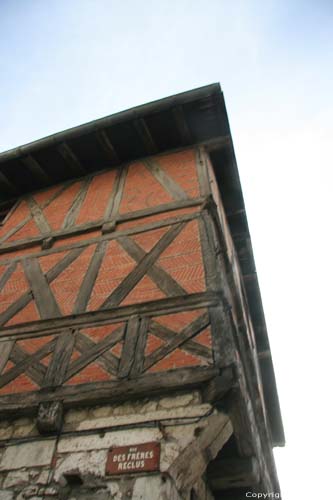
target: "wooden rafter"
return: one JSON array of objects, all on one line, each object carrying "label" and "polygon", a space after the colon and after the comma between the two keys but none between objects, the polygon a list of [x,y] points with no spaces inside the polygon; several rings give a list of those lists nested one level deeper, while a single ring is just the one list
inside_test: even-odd
[{"label": "wooden rafter", "polygon": [[14,196],[18,194],[18,191],[16,187],[12,181],[2,172],[0,172],[0,185],[4,186],[6,190],[9,194]]},{"label": "wooden rafter", "polygon": [[64,143],[59,144],[57,148],[57,149],[72,172],[73,175],[85,175],[86,171],[77,156],[67,143],[63,142]]},{"label": "wooden rafter", "polygon": [[145,147],[147,155],[148,154],[154,154],[158,152],[158,148],[156,144],[155,143],[146,121],[144,118],[139,118],[135,120],[134,119],[133,125],[134,123],[134,127],[142,141]]},{"label": "wooden rafter", "polygon": [[192,136],[188,125],[185,116],[183,108],[181,105],[179,105],[172,108],[172,111],[173,115],[179,134],[181,135],[183,144],[185,145],[189,144],[193,142]]},{"label": "wooden rafter", "polygon": [[111,141],[109,136],[105,130],[101,130],[96,132],[96,136],[100,144],[105,152],[112,163],[113,164],[118,164],[120,161],[118,155],[114,146]]},{"label": "wooden rafter", "polygon": [[41,184],[42,185],[48,185],[52,183],[51,179],[44,169],[34,156],[30,155],[28,155],[21,158],[22,163],[23,163],[33,175]]}]

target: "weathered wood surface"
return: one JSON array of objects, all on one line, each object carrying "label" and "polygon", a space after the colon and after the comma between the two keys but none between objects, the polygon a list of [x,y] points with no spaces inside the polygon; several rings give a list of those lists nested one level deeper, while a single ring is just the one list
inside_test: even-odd
[{"label": "weathered wood surface", "polygon": [[99,404],[105,402],[109,403],[147,397],[179,390],[184,391],[193,388],[201,386],[218,374],[218,370],[213,367],[196,367],[174,370],[167,372],[153,373],[145,374],[134,379],[114,380],[107,382],[101,382],[82,384],[79,386],[64,386],[47,391],[39,392],[39,391],[22,394],[13,394],[0,397],[0,416],[13,412],[24,412],[31,411],[38,406],[39,402],[49,402],[63,400],[66,406],[92,404]]},{"label": "weathered wood surface", "polygon": [[2,372],[2,371],[5,367],[7,363],[12,349],[15,343],[15,341],[11,340],[7,341],[4,341],[0,343],[0,376]]},{"label": "weathered wood surface", "polygon": [[96,132],[96,136],[99,142],[102,146],[104,150],[107,154],[112,164],[118,164],[119,162],[119,158],[113,145],[111,140],[107,134],[105,130],[100,130]]},{"label": "weathered wood surface", "polygon": [[134,353],[133,362],[129,374],[130,378],[134,378],[143,373],[144,367],[145,351],[148,329],[150,323],[150,319],[148,317],[140,318],[140,323],[138,328],[136,346]]},{"label": "weathered wood surface", "polygon": [[50,185],[52,181],[50,177],[36,159],[36,158],[31,155],[27,155],[21,159],[21,161],[28,169],[33,175],[36,179],[37,178],[42,185]]},{"label": "weathered wood surface", "polygon": [[[18,363],[0,376],[0,387],[4,386],[17,377],[21,374],[33,367],[34,371],[34,377],[36,377],[36,368],[34,365],[41,359],[52,352],[55,344],[55,340],[51,340],[36,352],[31,355],[26,355],[22,356],[22,359],[18,360],[15,354],[18,354],[17,346],[15,351],[13,357],[10,353],[9,359],[15,363],[15,359]],[[38,374],[37,372],[38,380],[40,380]]]},{"label": "weathered wood surface", "polygon": [[172,197],[173,199],[178,200],[185,200],[188,198],[187,195],[179,185],[169,176],[165,170],[161,169],[156,161],[152,159],[148,159],[144,161],[145,165],[158,181]]},{"label": "weathered wood surface", "polygon": [[91,260],[87,271],[85,275],[81,286],[78,294],[76,300],[73,311],[75,313],[79,313],[85,311],[92,292],[93,287],[95,283],[103,259],[105,254],[107,244],[106,240],[99,242],[96,247],[94,254]]},{"label": "weathered wood surface", "polygon": [[135,352],[138,339],[140,321],[139,317],[135,316],[129,319],[126,330],[124,344],[122,351],[121,359],[119,368],[118,373],[118,378],[123,378],[128,377],[132,367],[134,360],[135,356]]},{"label": "weathered wood surface", "polygon": [[37,416],[37,427],[40,434],[46,434],[46,435],[60,432],[62,427],[63,419],[63,403],[60,401],[54,401],[52,402],[42,402],[39,404]]},{"label": "weathered wood surface", "polygon": [[57,148],[59,152],[65,161],[67,166],[71,170],[74,175],[85,175],[86,171],[84,167],[82,165],[80,161],[72,149],[67,143],[64,142],[60,144]]},{"label": "weathered wood surface", "polygon": [[249,458],[245,458],[219,459],[215,461],[208,466],[207,473],[210,488],[214,491],[244,487],[250,487],[259,483],[260,477],[260,470],[258,462],[254,456]]},{"label": "weathered wood surface", "polygon": [[144,369],[146,370],[153,365],[166,356],[171,352],[202,331],[209,325],[209,321],[208,314],[204,314],[198,318],[176,335],[163,346],[162,346],[157,349],[145,359],[144,365]]},{"label": "weathered wood surface", "polygon": [[[172,342],[179,334],[160,324],[153,321],[151,321],[149,325],[149,331],[157,337],[164,341],[168,343]],[[182,349],[191,354],[202,357],[209,362],[212,354],[211,350],[207,347],[191,340],[187,340],[183,346],[182,344]]]},{"label": "weathered wood surface", "polygon": [[[92,232],[96,230],[103,229],[103,225],[112,224],[115,228],[117,223],[126,222],[139,219],[144,219],[153,215],[163,214],[183,208],[189,208],[202,205],[205,201],[204,197],[195,199],[180,201],[168,204],[168,206],[162,205],[148,209],[140,210],[121,215],[115,219],[106,221],[102,219],[95,222],[91,222],[78,225],[65,230],[57,230],[51,232],[55,242],[60,239]],[[118,230],[116,234],[106,235],[101,238],[108,239],[114,239],[119,236],[138,233],[148,231],[155,228],[188,220],[198,217],[198,214],[193,213],[187,215],[170,217],[163,220],[144,224],[137,227],[126,230]],[[0,255],[18,251],[35,246],[42,243],[46,236],[41,234],[40,236],[33,237],[26,239],[1,244],[0,238]],[[28,218],[21,222],[6,235],[6,239],[23,227],[23,225],[29,220]],[[101,237],[96,237],[90,238],[88,237],[77,245],[83,245],[99,241]],[[67,248],[65,238],[64,240],[63,248],[56,251],[62,251],[62,249]],[[15,254],[10,260],[15,259]],[[69,245],[71,248],[76,245]]]},{"label": "weathered wood surface", "polygon": [[[173,240],[182,230],[185,224],[181,223],[171,227],[168,232],[164,234],[158,242],[149,253],[147,253],[134,269],[126,277],[120,284],[103,303],[100,309],[108,308],[114,306],[119,305],[120,303],[139,282],[147,272],[147,270],[151,267],[161,254]],[[121,245],[123,240],[120,237],[119,241]]]},{"label": "weathered wood surface", "polygon": [[[178,349],[199,359],[198,363],[209,364],[213,362],[221,367],[230,365],[232,361],[230,341],[231,330],[222,293],[224,284],[217,272],[219,262],[217,257],[218,241],[208,209],[210,188],[203,151],[197,151],[195,164],[200,192],[196,193],[197,198],[190,198],[183,188],[162,166],[157,157],[142,160],[145,167],[173,201],[156,206],[119,214],[120,207],[129,173],[129,165],[124,165],[119,168],[111,190],[103,217],[98,220],[74,226],[93,179],[89,175],[81,181],[81,186],[75,194],[60,229],[52,231],[43,210],[51,202],[38,204],[33,197],[27,198],[31,214],[27,220],[34,220],[42,235],[21,241],[2,243],[0,252],[23,250],[41,242],[46,250],[40,251],[33,250],[33,258],[26,255],[7,260],[11,266],[0,279],[7,283],[16,267],[22,264],[30,288],[5,311],[0,314],[2,351],[16,365],[0,377],[0,381],[12,380],[16,373],[25,373],[47,393],[51,388],[56,394],[71,394],[69,386],[63,385],[87,366],[96,362],[109,374],[124,381],[138,379],[160,361]],[[200,222],[200,238],[205,265],[207,291],[191,294],[157,263],[158,258],[195,218]],[[136,264],[133,268],[101,303],[98,310],[86,312],[98,276],[109,244],[112,240],[116,241]],[[75,263],[88,246],[96,244],[70,314],[63,316],[52,285],[59,275]],[[120,304],[146,275],[168,298],[126,306]],[[199,307],[210,309],[177,332],[154,321],[154,316],[191,310]],[[31,338],[46,335],[55,335],[50,347],[43,346],[31,356],[10,341]],[[97,342],[79,329],[115,323],[124,320],[126,325]],[[6,325],[10,320],[34,299],[41,319],[26,324]],[[166,233],[146,252],[131,236],[167,226]],[[71,147],[63,142],[58,148],[69,168],[82,173],[84,169]],[[38,259],[68,251],[59,262],[43,273]],[[212,333],[214,351],[192,339],[209,327]],[[145,139],[147,150],[154,146],[146,123],[137,121],[137,132]],[[149,354],[144,354],[149,333],[163,341],[163,345]],[[114,159],[111,139],[104,130],[97,138]],[[175,112],[178,125],[183,130],[184,138],[189,136],[182,123],[182,112],[178,108]],[[47,368],[40,362],[49,348],[52,359]],[[120,341],[124,342],[119,358],[110,351]],[[140,220],[140,225],[122,230],[121,223]],[[85,236],[82,240],[66,245],[66,236]],[[198,212],[178,215],[177,210],[198,207]],[[163,220],[145,222],[145,218],[164,214]],[[66,186],[53,193],[53,200],[63,193]],[[58,248],[46,248],[60,241],[64,244]],[[100,234],[91,238],[89,233],[98,229]],[[210,389],[212,401],[218,390]],[[81,355],[71,361],[74,350]],[[166,215],[171,211],[176,211],[171,218]],[[85,398],[80,394],[78,402]]]},{"label": "weathered wood surface", "polygon": [[[10,354],[10,361],[14,362],[19,370],[20,368],[20,374],[24,373],[30,377],[35,383],[41,386],[46,373],[46,367],[36,359],[32,359],[27,356],[27,353],[16,344],[15,344]],[[26,360],[30,362],[28,366],[25,364]],[[27,368],[22,370],[22,366]],[[45,353],[49,353],[48,349]],[[44,354],[43,350],[42,352],[43,356]]]},{"label": "weathered wood surface", "polygon": [[[119,366],[119,359],[115,356],[109,351],[106,351],[99,355],[97,359],[99,364],[108,372],[112,375],[117,375]],[[75,349],[81,353],[81,354],[85,354],[95,348],[96,344],[89,338],[85,335],[77,331],[75,345]],[[123,336],[116,336],[116,342],[120,341]],[[85,362],[89,362],[89,357],[85,357]]]},{"label": "weathered wood surface", "polygon": [[219,294],[214,292],[203,292],[179,297],[174,297],[130,305],[83,313],[79,315],[70,315],[60,318],[55,318],[51,320],[42,320],[14,326],[2,327],[1,332],[1,340],[8,340],[45,335],[58,332],[65,328],[85,327],[118,322],[119,320],[126,319],[133,315],[159,315],[175,313],[190,309],[202,308],[216,305],[220,303],[221,299]]},{"label": "weathered wood surface", "polygon": [[23,265],[25,273],[30,285],[33,296],[42,319],[61,316],[61,312],[46,278],[40,267],[39,262],[35,259],[31,259],[29,260],[23,260]]},{"label": "weathered wood surface", "polygon": [[98,358],[112,347],[122,339],[124,334],[124,329],[121,327],[115,331],[105,337],[102,341],[98,343],[93,345],[90,349],[86,351],[76,360],[71,363],[68,368],[64,378],[65,381],[72,377],[86,366]]},{"label": "weathered wood surface", "polygon": [[76,332],[69,329],[61,333],[58,337],[56,341],[55,346],[53,353],[52,359],[48,367],[46,375],[42,383],[43,387],[53,387],[60,386],[64,382],[65,376],[73,350],[74,345],[75,341],[75,334]]},{"label": "weathered wood surface", "polygon": [[62,225],[62,229],[66,229],[73,226],[78,215],[85,198],[91,181],[91,177],[89,176],[82,181],[80,190],[79,191],[73,200],[72,205],[67,214]]},{"label": "weathered wood surface", "polygon": [[33,219],[42,234],[44,233],[47,234],[51,233],[51,228],[42,210],[38,204],[36,202],[32,196],[28,196],[27,198],[27,202],[29,206]]},{"label": "weathered wood surface", "polygon": [[[185,289],[165,271],[162,268],[155,264],[156,265],[152,264],[150,268],[147,269],[146,273],[154,282],[158,284],[159,288],[168,296],[176,296],[185,295],[186,293]],[[135,243],[135,241],[125,236],[120,239],[122,246],[131,257],[139,264],[147,254],[140,246]]]},{"label": "weathered wood surface", "polygon": [[232,426],[228,416],[221,413],[216,415],[212,415],[207,418],[198,437],[194,440],[182,451],[169,468],[167,472],[174,480],[177,490],[181,493],[182,497],[186,497],[195,482],[201,478],[207,468],[208,462],[214,458],[232,434]]}]

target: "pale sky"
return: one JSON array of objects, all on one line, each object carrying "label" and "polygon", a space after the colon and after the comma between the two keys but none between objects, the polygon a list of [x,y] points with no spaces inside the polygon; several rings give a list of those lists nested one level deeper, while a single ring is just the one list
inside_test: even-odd
[{"label": "pale sky", "polygon": [[238,162],[272,351],[287,443],[286,448],[274,451],[284,500],[309,500],[331,498],[331,379],[332,321],[331,317],[332,257],[331,221],[333,76],[333,0],[158,0],[48,0],[0,0],[0,152],[69,127],[140,104],[217,81],[222,83]]}]

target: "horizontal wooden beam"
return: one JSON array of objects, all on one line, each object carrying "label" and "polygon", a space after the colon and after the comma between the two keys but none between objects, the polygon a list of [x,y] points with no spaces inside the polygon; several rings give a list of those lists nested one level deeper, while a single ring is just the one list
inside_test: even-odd
[{"label": "horizontal wooden beam", "polygon": [[[112,223],[118,224],[147,217],[180,209],[204,205],[206,198],[202,197],[188,200],[181,200],[162,205],[125,214],[118,216]],[[71,227],[65,230],[53,231],[52,234],[54,241],[72,236],[83,234],[102,229],[104,223],[104,219]],[[0,248],[0,254],[12,252],[28,248],[42,243],[46,235],[39,236],[14,242],[6,243],[2,244]],[[133,232],[140,232],[161,226],[166,225],[164,220],[144,225],[135,228],[131,230],[121,231],[115,231],[113,234],[104,236],[105,239],[114,239],[119,235],[132,234]],[[194,214],[186,214],[180,217],[184,220],[197,216]],[[101,238],[93,238],[91,242],[99,241]],[[79,244],[84,245],[88,242],[84,241]]]},{"label": "horizontal wooden beam", "polygon": [[218,292],[203,292],[184,296],[167,298],[143,303],[124,306],[118,306],[75,315],[69,315],[64,317],[30,322],[8,327],[4,326],[1,329],[1,338],[0,342],[7,340],[37,337],[53,333],[59,334],[60,331],[66,328],[86,327],[114,323],[120,320],[128,319],[133,315],[141,315],[139,316],[169,314],[182,311],[219,305],[222,295]]},{"label": "horizontal wooden beam", "polygon": [[246,458],[218,459],[214,461],[208,466],[207,473],[210,488],[214,491],[244,487],[249,487],[258,483],[260,479],[260,471],[258,461],[253,457]]},{"label": "horizontal wooden beam", "polygon": [[120,402],[138,398],[149,397],[174,391],[184,391],[201,386],[218,374],[218,369],[211,367],[194,367],[172,370],[167,372],[153,373],[140,376],[132,380],[113,380],[106,382],[91,383],[72,386],[63,386],[55,389],[32,392],[21,394],[13,394],[0,397],[0,416],[5,416],[9,413],[19,413],[33,411],[41,402],[46,403],[54,401],[63,401],[65,407],[78,406],[89,404],[95,404]]},{"label": "horizontal wooden beam", "polygon": [[[47,255],[77,248],[82,248],[88,245],[94,244],[135,234],[138,234],[176,224],[182,222],[187,222],[195,219],[200,216],[200,212],[196,212],[196,213],[181,215],[158,221],[140,225],[137,225],[128,229],[116,231],[110,234],[108,233],[92,238],[83,239],[75,243],[65,244],[66,239],[64,239],[64,245],[51,249],[45,243],[50,242],[52,246],[56,238],[50,237],[44,237],[41,243],[42,251],[36,251],[36,249],[30,245],[26,248],[32,247],[32,254],[25,252],[24,256],[20,255],[6,258],[7,259],[0,260],[0,265],[4,265],[20,261],[29,256],[32,257],[41,257]],[[26,247],[16,248],[15,250],[25,249]],[[12,252],[6,251],[7,254]],[[0,255],[1,253],[1,246],[0,248]]]}]

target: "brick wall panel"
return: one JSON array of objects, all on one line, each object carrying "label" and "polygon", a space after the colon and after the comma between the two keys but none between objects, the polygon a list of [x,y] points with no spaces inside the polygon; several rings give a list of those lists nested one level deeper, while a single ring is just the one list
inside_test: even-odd
[{"label": "brick wall panel", "polygon": [[15,252],[10,251],[1,253],[0,255],[0,259],[2,262],[6,261],[6,262],[11,260],[14,256],[15,258],[22,257],[28,255],[30,255],[40,251],[40,245],[32,245],[27,248],[19,249],[15,250]]},{"label": "brick wall panel", "polygon": [[82,370],[72,377],[67,381],[66,381],[65,385],[77,385],[85,383],[94,382],[98,382],[110,380],[114,378],[107,372],[97,363],[91,363]]},{"label": "brick wall panel", "polygon": [[157,262],[163,269],[167,272],[189,293],[201,292],[205,290],[205,280],[202,253],[198,227],[198,222],[195,220],[188,223],[184,229],[167,248],[161,255]]},{"label": "brick wall panel", "polygon": [[152,280],[146,275],[139,282],[130,292],[126,297],[121,303],[122,306],[136,303],[140,303],[148,301],[156,300],[165,298],[166,296]]},{"label": "brick wall panel", "polygon": [[80,331],[92,339],[94,342],[98,342],[102,341],[105,337],[109,335],[116,330],[121,327],[124,326],[124,323],[115,323],[113,324],[100,326],[88,328],[85,328]]},{"label": "brick wall panel", "polygon": [[6,326],[9,326],[18,324],[23,323],[27,323],[33,321],[37,321],[40,319],[40,315],[38,311],[37,307],[34,301],[32,301],[15,315],[6,323]]},{"label": "brick wall panel", "polygon": [[62,313],[67,316],[72,313],[78,293],[82,285],[83,280],[94,252],[96,245],[90,245],[84,250],[80,256],[57,277],[50,285],[53,293]]},{"label": "brick wall panel", "polygon": [[20,240],[32,238],[40,235],[41,234],[34,220],[32,219],[31,219],[20,229],[7,239],[8,242],[14,242]]},{"label": "brick wall panel", "polygon": [[59,262],[68,254],[68,251],[65,251],[61,252],[51,253],[45,256],[40,257],[39,259],[39,263],[42,270],[45,275],[50,269],[51,269]]},{"label": "brick wall panel", "polygon": [[145,356],[147,356],[155,351],[160,347],[166,344],[165,343],[165,342],[159,338],[154,335],[150,333],[149,333],[147,337],[147,340],[145,350]]},{"label": "brick wall panel", "polygon": [[184,329],[187,325],[191,323],[205,313],[205,309],[197,309],[195,310],[191,310],[173,314],[158,316],[153,318],[154,321],[176,332],[179,332]]},{"label": "brick wall panel", "polygon": [[42,191],[33,194],[33,198],[41,207],[45,205],[52,197],[54,195],[61,189],[61,185],[57,185]]},{"label": "brick wall panel", "polygon": [[21,374],[16,378],[8,384],[0,388],[0,395],[14,394],[38,390],[39,388],[27,375]]},{"label": "brick wall panel", "polygon": [[193,355],[186,352],[181,349],[175,349],[174,351],[158,362],[149,369],[148,372],[155,372],[171,370],[179,368],[198,366],[206,366],[208,363],[198,357]]},{"label": "brick wall panel", "polygon": [[51,336],[46,336],[26,339],[17,341],[16,344],[21,348],[28,354],[33,354],[46,344],[51,341],[54,337],[53,335],[49,335]]},{"label": "brick wall panel", "polygon": [[103,218],[110,198],[116,177],[117,172],[116,170],[112,170],[105,173],[97,175],[91,181],[84,201],[76,221],[77,224],[94,221]]},{"label": "brick wall panel", "polygon": [[[87,307],[87,311],[98,310],[109,296],[138,265],[117,240],[117,232],[173,217],[200,212],[201,207],[195,206],[153,215],[117,224],[112,240],[108,242]],[[153,264],[165,270],[188,294],[205,291],[204,267],[198,223],[197,219],[189,222]],[[176,201],[169,192],[150,172],[143,162],[134,162],[129,167],[120,206],[120,215]],[[49,285],[63,315],[71,315],[78,294],[96,247],[94,243],[84,248],[83,252]],[[75,221],[77,225],[100,220],[104,217],[116,178],[116,169],[93,176]],[[176,183],[190,199],[200,196],[194,151],[183,152],[160,156],[153,159],[172,181]],[[67,214],[84,181],[80,180],[68,186],[63,190],[61,184],[32,195],[41,208],[52,230],[60,230]],[[188,349],[186,342],[149,368],[149,372],[171,370],[188,366],[204,366],[213,362],[203,350],[202,358]],[[86,233],[57,238],[50,252],[38,259],[44,275],[48,272],[68,254],[71,250],[53,251],[59,248],[101,236],[101,228],[97,227]],[[147,273],[126,296],[120,306],[162,299],[167,296]],[[17,268],[0,293],[0,313],[6,309],[30,288],[24,275],[22,264],[18,263]],[[0,231],[4,235],[26,217],[31,217],[24,226],[11,237],[10,241],[40,235],[40,231],[32,219],[26,202],[22,202]],[[153,321],[168,328],[176,335],[206,312],[205,308],[153,317]],[[96,359],[67,381],[68,385],[110,380],[111,376]],[[171,226],[127,236],[146,253],[150,252]],[[37,386],[26,374],[22,374],[0,390],[0,394],[37,390]],[[31,302],[8,321],[7,326],[40,319],[35,302]],[[82,333],[97,344],[123,323],[81,329]],[[33,339],[18,340],[18,345],[27,353],[33,353],[50,340],[50,336]],[[148,332],[145,353],[146,357],[168,343]],[[213,344],[209,327],[192,338],[191,342],[211,349]],[[42,249],[40,245],[2,255],[0,260],[34,254]],[[108,351],[120,358],[123,346],[123,339]],[[74,348],[70,365],[83,354]],[[44,357],[39,363],[47,366],[53,354]],[[47,207],[43,208],[56,193],[60,193]],[[7,267],[0,265],[0,277]]]},{"label": "brick wall panel", "polygon": [[2,227],[0,225],[0,239],[6,236],[10,230],[14,228],[25,219],[30,216],[30,210],[26,202],[26,201],[22,200],[15,209]]},{"label": "brick wall panel", "polygon": [[200,196],[199,186],[196,167],[195,152],[193,149],[172,154],[160,156],[158,158],[158,164],[187,194],[189,198],[194,198]]},{"label": "brick wall panel", "polygon": [[164,203],[168,203],[174,201],[170,195],[161,185],[147,169],[144,164],[140,162],[137,162],[130,165],[126,178],[123,195],[120,206],[120,213],[125,213],[157,206]]},{"label": "brick wall panel", "polygon": [[29,289],[28,283],[27,281],[21,264],[18,264],[17,268],[13,273],[10,278],[0,292],[0,314],[4,311],[14,302],[19,299],[21,295]]},{"label": "brick wall panel", "polygon": [[61,227],[68,212],[71,207],[74,200],[80,189],[82,182],[76,182],[72,185],[71,185],[44,209],[43,212],[52,230],[57,230],[61,229]]},{"label": "brick wall panel", "polygon": [[98,274],[87,309],[89,311],[97,309],[102,305],[104,301],[136,266],[136,264],[132,258],[123,250],[119,243],[113,240],[108,245],[107,250]]},{"label": "brick wall panel", "polygon": [[0,280],[2,276],[7,268],[7,266],[5,265],[0,265]]},{"label": "brick wall panel", "polygon": [[160,221],[174,217],[198,212],[199,210],[198,205],[193,207],[189,207],[181,209],[174,210],[163,212],[162,213],[144,217],[130,221],[117,224],[117,230],[123,230],[138,227],[138,226]]},{"label": "brick wall panel", "polygon": [[120,341],[122,342],[119,342],[114,346],[110,349],[110,352],[120,359],[121,358],[122,350],[124,345],[124,341]]},{"label": "brick wall panel", "polygon": [[170,228],[170,226],[166,226],[168,227],[165,227],[150,231],[131,236],[131,240],[132,238],[145,252],[149,252],[158,242],[161,238]]},{"label": "brick wall panel", "polygon": [[212,348],[212,342],[211,331],[210,327],[208,327],[202,332],[193,338],[192,340],[202,345],[207,347]]},{"label": "brick wall panel", "polygon": [[44,358],[40,360],[40,363],[44,365],[46,367],[48,367],[53,355],[53,353],[51,353],[45,357]]},{"label": "brick wall panel", "polygon": [[91,231],[90,230],[88,234],[85,233],[72,236],[68,237],[65,237],[55,241],[53,248],[60,248],[65,246],[69,246],[73,244],[77,243],[81,241],[85,241],[88,237],[89,239],[96,238],[97,238],[101,236],[101,234],[100,230],[94,230],[96,231]]}]

